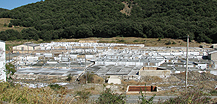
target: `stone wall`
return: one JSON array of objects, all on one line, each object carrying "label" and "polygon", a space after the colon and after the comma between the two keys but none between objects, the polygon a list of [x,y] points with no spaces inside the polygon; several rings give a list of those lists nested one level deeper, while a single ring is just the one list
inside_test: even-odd
[{"label": "stone wall", "polygon": [[170,70],[140,70],[139,73],[140,76],[154,76],[165,77],[169,77],[171,72]]}]

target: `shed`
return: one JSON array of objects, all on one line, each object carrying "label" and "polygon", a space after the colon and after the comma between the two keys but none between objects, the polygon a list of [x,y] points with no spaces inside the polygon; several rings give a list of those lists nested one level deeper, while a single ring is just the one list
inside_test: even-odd
[{"label": "shed", "polygon": [[211,60],[217,60],[217,50],[211,50],[213,51],[209,51],[208,54],[208,59]]},{"label": "shed", "polygon": [[212,44],[212,48],[216,49],[217,48],[217,44]]}]

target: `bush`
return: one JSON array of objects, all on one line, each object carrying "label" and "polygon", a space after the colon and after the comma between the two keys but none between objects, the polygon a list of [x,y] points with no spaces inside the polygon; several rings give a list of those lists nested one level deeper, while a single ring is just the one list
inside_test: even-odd
[{"label": "bush", "polygon": [[178,97],[174,98],[171,98],[167,100],[164,102],[159,102],[157,103],[166,104],[202,104],[209,103],[209,102],[211,98],[207,96],[209,95],[197,89],[191,89],[186,93],[182,93],[182,95]]},{"label": "bush", "polygon": [[6,25],[8,24],[4,23],[4,27],[8,26]]},{"label": "bush", "polygon": [[52,85],[48,85],[51,89],[55,90],[59,90],[59,89],[63,88],[63,87],[57,84],[50,84]]},{"label": "bush", "polygon": [[210,94],[213,96],[217,96],[217,90],[214,90],[210,91]]},{"label": "bush", "polygon": [[98,104],[125,104],[126,102],[126,95],[114,93],[110,90],[112,89],[106,89],[105,91],[101,93],[101,94],[96,102]]},{"label": "bush", "polygon": [[6,66],[6,68],[7,80],[11,80],[12,79],[11,76],[14,75],[15,71],[16,73],[15,66],[10,63],[7,63]]},{"label": "bush", "polygon": [[176,44],[177,43],[173,41],[172,44]]},{"label": "bush", "polygon": [[72,79],[72,75],[70,74],[68,75],[67,76],[66,82],[67,81],[69,81],[69,83]]},{"label": "bush", "polygon": [[79,91],[75,92],[75,96],[78,101],[81,102],[87,102],[89,98],[91,95],[92,94],[88,91],[82,90],[84,91]]},{"label": "bush", "polygon": [[133,42],[140,42],[138,40],[134,40]]},{"label": "bush", "polygon": [[122,39],[120,40],[119,40],[116,42],[123,43],[126,41]]},{"label": "bush", "polygon": [[24,87],[19,84],[10,83],[6,82],[2,83],[0,83],[0,103],[3,102],[6,104],[8,103],[11,104],[61,104],[65,102],[69,102],[69,103],[73,101],[73,98],[69,99],[68,99],[62,96],[65,94],[61,93],[58,93],[48,87],[42,88],[32,88]]},{"label": "bush", "polygon": [[150,98],[148,99],[146,99],[146,96],[141,92],[143,91],[140,91],[141,95],[140,97],[139,95],[139,100],[141,100],[140,104],[153,104],[154,96],[155,98],[156,94]]},{"label": "bush", "polygon": [[167,45],[171,45],[172,44],[171,41],[166,42],[168,43],[164,43]]},{"label": "bush", "polygon": [[9,22],[8,27],[12,27],[12,23],[10,23]]}]

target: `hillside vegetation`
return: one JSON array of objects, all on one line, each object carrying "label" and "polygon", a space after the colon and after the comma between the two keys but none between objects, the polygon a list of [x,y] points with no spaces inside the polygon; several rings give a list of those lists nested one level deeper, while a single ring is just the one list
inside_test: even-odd
[{"label": "hillside vegetation", "polygon": [[127,37],[162,38],[172,38],[174,39],[181,38],[189,34],[191,39],[200,42],[214,43],[217,42],[216,38],[217,34],[217,0],[145,0],[136,0],[132,1],[128,0],[47,0],[27,5],[8,11],[0,12],[0,18],[12,18],[10,25],[28,27],[32,27],[27,29],[23,29],[21,32],[17,32],[16,30],[8,32],[4,31],[0,32],[0,40],[33,39],[35,40],[42,39],[46,41],[49,40],[65,38],[67,39],[74,38],[97,37],[111,37],[120,36]]},{"label": "hillside vegetation", "polygon": [[[21,32],[21,30],[25,29],[23,28],[28,28],[26,27],[22,27],[18,26],[12,27],[8,27],[8,26],[10,22],[10,20],[13,20],[10,18],[0,18],[0,31],[5,31],[7,33],[9,30],[10,32],[12,28],[13,30],[11,31],[17,30],[15,31]],[[9,32],[9,34],[10,34],[10,33]]]}]

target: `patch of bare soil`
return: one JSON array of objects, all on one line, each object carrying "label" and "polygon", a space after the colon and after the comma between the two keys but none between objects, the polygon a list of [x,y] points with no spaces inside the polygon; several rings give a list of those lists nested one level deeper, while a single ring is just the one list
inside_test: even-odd
[{"label": "patch of bare soil", "polygon": [[[9,29],[13,29],[19,31],[19,32],[23,29],[26,27],[21,27],[17,26],[9,27],[8,26],[10,22],[10,20],[13,20],[10,18],[0,18],[0,31],[4,31]],[[6,25],[6,26],[5,27],[5,25]]]},{"label": "patch of bare soil", "polygon": [[[188,88],[191,89],[199,89],[201,91],[209,93],[210,91],[215,90],[215,88],[217,84],[217,76],[214,75],[209,73],[210,72],[205,72],[201,73],[197,72],[189,72],[188,75]],[[163,92],[164,91],[165,91],[173,95],[174,93],[175,95],[179,92],[183,92],[185,89],[185,73],[181,73],[177,74],[174,74],[169,77],[165,79],[164,78],[164,82],[158,82],[157,84]]]},{"label": "patch of bare soil", "polygon": [[[135,81],[125,81],[121,83],[125,85],[125,86],[130,85],[151,85],[158,86],[158,92],[156,93],[148,93],[148,95],[152,95],[155,94],[159,96],[170,96],[174,95],[177,96],[182,94],[185,90],[185,73],[180,73],[178,74],[173,74],[169,77],[165,78],[161,78],[156,76],[150,76],[142,77],[140,81],[139,82]],[[211,91],[215,90],[215,88],[217,84],[217,76],[213,75],[208,72],[201,73],[197,72],[189,72],[188,77],[188,89],[195,89],[208,93]]]},{"label": "patch of bare soil", "polygon": [[129,7],[129,3],[128,3],[124,1],[125,2],[122,2],[125,6],[123,10],[119,11],[122,13],[127,15],[128,16],[132,15],[129,13],[131,13],[132,5]]}]

